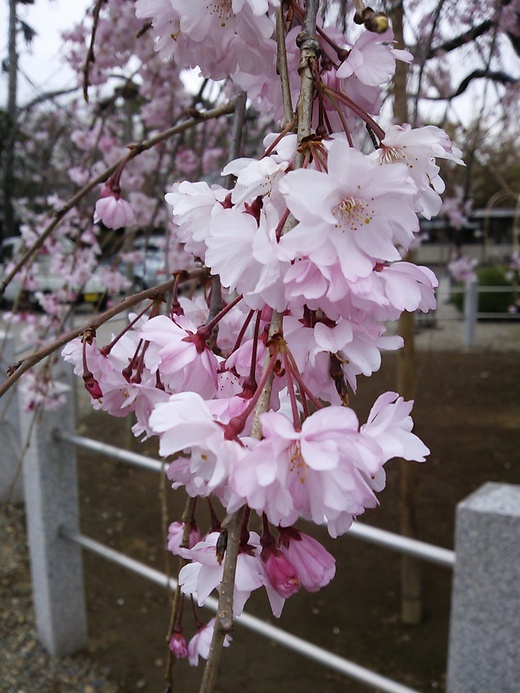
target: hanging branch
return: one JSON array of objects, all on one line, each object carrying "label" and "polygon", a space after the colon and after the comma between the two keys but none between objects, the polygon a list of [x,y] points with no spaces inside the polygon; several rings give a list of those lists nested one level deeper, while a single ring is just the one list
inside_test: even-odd
[{"label": "hanging branch", "polygon": [[[218,667],[226,635],[233,629],[233,594],[242,522],[246,507],[242,507],[238,511],[227,516],[222,525],[223,530],[227,532],[227,545],[219,597],[219,604],[211,646],[199,693],[212,693],[216,682]],[[318,0],[310,0],[307,4],[307,13],[303,29],[298,38],[301,55],[299,70],[301,79],[300,97],[298,103],[298,141],[311,134],[313,97],[315,88],[313,65],[316,60],[320,48],[316,36],[316,19],[318,8]],[[251,436],[261,439],[262,435],[259,415],[269,410],[274,375],[271,360],[277,358],[276,351],[273,355],[267,354],[263,372],[265,376],[270,371],[255,408]],[[270,338],[282,331],[282,315],[274,310],[269,332]],[[285,233],[295,225],[294,218],[290,215],[284,227]],[[297,155],[296,168],[303,166],[304,153]],[[286,112],[286,116],[292,117],[292,108],[290,115]]]},{"label": "hanging branch", "polygon": [[[178,579],[179,572],[189,561],[179,556],[177,575],[177,585],[174,595],[171,610],[169,627],[168,628],[167,640],[168,646],[182,609],[182,591]],[[191,523],[195,508],[196,503],[196,499],[188,496],[182,517],[182,521],[184,525],[181,547],[185,548],[189,548],[189,539],[191,528]],[[176,659],[169,646],[168,652],[165,676],[166,691],[173,691],[173,669]]]},{"label": "hanging branch", "polygon": [[285,38],[285,31],[283,11],[283,4],[282,1],[276,11],[276,29],[277,51],[277,72],[280,77],[284,110],[284,118],[285,124],[289,123],[293,116],[293,109],[291,96],[290,83],[288,71],[287,56]]},{"label": "hanging branch", "polygon": [[439,56],[456,49],[471,42],[488,32],[495,24],[492,20],[488,19],[453,39],[440,43],[439,45],[430,47],[426,57],[428,59]]},{"label": "hanging branch", "polygon": [[200,123],[232,113],[236,104],[233,99],[225,104],[210,110],[193,114],[193,109],[190,109],[191,118],[160,133],[149,139],[136,144],[127,145],[129,152],[123,157],[92,180],[54,213],[54,218],[43,231],[35,243],[30,247],[8,275],[2,281],[0,288],[0,299],[8,285],[32,256],[39,249],[70,210],[94,188],[107,180],[123,163],[131,160],[143,152],[149,150],[157,144],[173,136],[184,132]]},{"label": "hanging branch", "polygon": [[83,94],[85,102],[88,103],[89,99],[88,94],[88,87],[90,86],[89,73],[90,65],[95,62],[94,46],[99,20],[100,11],[102,6],[107,0],[97,0],[96,4],[93,11],[93,25],[87,54],[83,68]]}]

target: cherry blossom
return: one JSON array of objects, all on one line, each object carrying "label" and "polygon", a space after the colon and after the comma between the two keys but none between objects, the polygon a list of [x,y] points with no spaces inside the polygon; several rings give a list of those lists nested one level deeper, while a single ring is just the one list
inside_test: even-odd
[{"label": "cherry blossom", "polygon": [[264,439],[234,468],[231,482],[239,495],[245,497],[250,508],[266,514],[272,524],[286,526],[292,525],[300,515],[317,523],[327,522],[332,537],[347,530],[354,516],[363,512],[366,507],[375,507],[376,500],[369,483],[370,477],[378,472],[385,461],[380,447],[367,437],[360,434],[357,418],[351,409],[332,406],[316,411],[304,421],[299,432],[283,414],[271,412],[260,415]]},{"label": "cherry blossom", "polygon": [[[209,655],[211,641],[215,624],[215,618],[212,618],[208,623],[199,625],[197,632],[190,640],[187,647],[189,662],[191,666],[197,666],[199,658],[207,659]],[[232,641],[231,636],[226,635],[223,646],[225,647],[229,647]]]},{"label": "cherry blossom", "polygon": [[101,193],[101,197],[96,204],[94,216],[94,223],[102,222],[107,228],[114,229],[119,229],[133,223],[135,219],[133,210],[129,203],[123,199],[120,195],[113,192],[112,188],[105,186]]},{"label": "cherry blossom", "polygon": [[[391,170],[383,166],[375,166],[368,157],[348,146],[346,141],[338,138],[330,144],[328,155],[328,173],[302,169],[288,173],[280,183],[280,190],[285,195],[288,207],[300,224],[283,238],[283,246],[295,254],[306,255],[317,264],[326,266],[338,261],[346,279],[352,280],[369,275],[376,262],[395,261],[401,259],[396,243],[405,250],[410,246],[419,227],[414,205],[416,190],[404,166],[395,164]],[[395,206],[396,195],[401,202]]]},{"label": "cherry blossom", "polygon": [[317,540],[295,528],[280,528],[280,549],[290,562],[297,572],[299,582],[303,588],[310,592],[316,592],[330,582],[335,575],[336,563],[334,558]]},{"label": "cherry blossom", "polygon": [[[233,539],[237,557],[232,614],[240,616],[252,592],[264,587],[275,618],[280,616],[286,599],[303,588],[315,593],[334,579],[335,559],[320,543],[292,525],[301,519],[324,525],[332,538],[345,533],[357,516],[376,505],[386,482],[385,465],[395,457],[423,463],[430,451],[413,432],[412,405],[393,391],[378,397],[363,425],[349,404],[349,394],[381,365],[382,351],[401,348],[403,339],[387,331],[387,323],[398,319],[403,311],[434,310],[437,281],[432,271],[404,259],[419,237],[419,213],[428,218],[439,212],[443,188],[439,160],[461,164],[460,152],[440,128],[392,124],[385,132],[376,120],[382,105],[382,87],[394,74],[397,60],[410,62],[411,54],[397,46],[385,16],[375,31],[348,26],[342,31],[318,19],[308,112],[302,115],[300,48],[307,7],[270,0],[137,0],[135,17],[127,13],[121,0],[101,9],[98,29],[101,45],[89,75],[91,90],[99,90],[115,68],[145,104],[138,127],[149,138],[192,115],[197,126],[140,154],[138,145],[122,148],[123,121],[112,127],[97,121],[88,133],[77,127],[71,137],[80,156],[70,163],[69,177],[83,184],[109,170],[93,219],[111,230],[133,224],[139,233],[165,227],[162,273],[173,272],[171,293],[161,287],[105,346],[98,345],[93,327],[64,348],[63,357],[83,380],[94,406],[116,416],[134,415],[134,435],[159,437],[159,454],[168,460],[167,476],[174,490],[183,486],[190,497],[189,532],[182,522],[169,523],[167,549],[189,562],[180,570],[181,603],[192,601],[197,632],[186,645],[182,606],[172,621],[169,643],[173,656],[195,663],[208,656],[215,620],[203,625],[195,613],[214,590],[221,592],[228,552],[225,547],[229,515],[240,513],[243,525]],[[262,115],[254,125],[245,119],[242,153],[234,137],[232,159],[223,165],[223,127],[205,120],[209,102],[205,84],[194,98],[179,89],[181,68],[192,68],[211,80],[226,80],[217,99],[229,98],[238,84]],[[78,281],[87,277],[101,251],[100,231],[89,219],[74,237],[72,224],[62,233],[80,240],[75,264],[56,254],[52,267]],[[71,63],[84,76],[80,34],[72,36]],[[269,132],[256,152],[252,141],[272,119],[285,121],[279,132]],[[194,506],[209,503],[212,529],[198,527]],[[103,272],[105,285],[116,293],[126,285],[121,273]],[[60,301],[40,296],[51,321],[60,316]],[[26,224],[23,233],[29,243],[39,238],[37,225]],[[153,179],[160,183],[166,205],[149,191]],[[114,56],[106,48],[113,30],[119,39]],[[218,518],[211,499],[219,499],[228,519]],[[277,40],[275,10],[280,9],[283,41]],[[286,50],[287,76],[278,59],[283,42]],[[128,263],[138,260],[130,245],[124,251]],[[88,152],[95,146],[100,158],[91,165]],[[54,259],[54,243],[46,241],[44,249]],[[287,77],[285,100],[278,74]],[[263,534],[251,531],[261,516]]]},{"label": "cherry blossom", "polygon": [[[219,536],[219,532],[213,532],[191,549],[179,549],[179,554],[185,558],[193,561],[182,569],[179,575],[179,583],[184,593],[197,595],[198,604],[202,606],[213,590],[219,588],[221,582],[223,566],[218,562],[215,551],[215,547]],[[267,576],[262,562],[259,555],[260,551],[260,538],[255,532],[251,532],[244,550],[239,552],[237,564],[233,603],[233,610],[235,615],[240,615],[250,594],[261,587],[265,587],[267,592],[273,613],[276,617],[280,616],[285,601],[285,597],[277,592]]]}]

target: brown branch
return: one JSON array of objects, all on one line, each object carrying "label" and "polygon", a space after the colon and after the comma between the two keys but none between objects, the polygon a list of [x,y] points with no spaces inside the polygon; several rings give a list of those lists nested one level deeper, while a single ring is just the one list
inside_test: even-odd
[{"label": "brown branch", "polygon": [[80,88],[77,86],[74,87],[56,90],[44,93],[34,98],[23,106],[19,108],[19,112],[28,111],[35,106],[40,104],[48,100],[52,100],[61,96],[70,94],[75,92]]},{"label": "brown branch", "polygon": [[87,54],[83,68],[83,94],[85,102],[89,102],[88,91],[88,87],[90,86],[89,75],[90,64],[95,62],[94,46],[96,33],[98,27],[100,11],[102,6],[107,0],[97,0],[93,12],[93,25]]},{"label": "brown branch", "polygon": [[223,105],[207,111],[193,113],[193,109],[190,109],[191,118],[149,139],[136,144],[127,145],[129,152],[118,161],[106,169],[71,198],[58,210],[54,214],[54,218],[44,230],[37,240],[26,252],[7,277],[3,279],[0,288],[0,298],[2,297],[7,286],[31,257],[43,244],[69,211],[94,188],[108,179],[125,160],[129,161],[164,140],[181,133],[205,121],[232,113],[234,109],[234,99]]},{"label": "brown branch", "polygon": [[422,96],[421,98],[431,101],[450,101],[466,91],[471,82],[476,79],[486,79],[503,84],[516,84],[519,80],[502,71],[491,72],[485,69],[480,69],[474,71],[461,81],[458,87],[452,94],[435,96]]},{"label": "brown branch", "polygon": [[277,52],[277,72],[280,78],[281,82],[284,112],[284,124],[287,126],[293,117],[294,112],[292,104],[287,58],[285,38],[285,31],[283,11],[283,4],[281,1],[279,6],[276,10],[276,30]]},{"label": "brown branch", "polygon": [[[161,296],[172,288],[176,278],[174,277],[168,281],[124,299],[121,303],[96,316],[89,322],[71,330],[54,341],[13,365],[9,370],[9,377],[0,387],[0,398],[19,380],[22,375],[41,361],[90,328],[96,329],[114,317],[126,311],[147,299],[152,299]],[[203,276],[208,271],[204,269],[190,272],[182,272],[182,282],[189,281]]]},{"label": "brown branch", "polygon": [[[188,564],[188,559],[178,556],[177,583],[172,604],[167,637],[168,646],[178,620],[180,611],[182,607],[182,590],[178,580],[180,572],[184,566]],[[185,548],[189,548],[189,540],[191,528],[191,523],[195,507],[195,500],[197,499],[188,496],[186,502],[183,514],[181,518],[184,525],[181,547]],[[173,690],[173,668],[176,660],[169,646],[168,648],[167,661],[165,675],[166,690]]]},{"label": "brown branch", "polygon": [[233,629],[233,598],[235,582],[236,567],[240,540],[241,528],[245,510],[245,506],[229,516],[224,520],[222,528],[227,530],[228,537],[225,554],[224,566],[220,588],[218,610],[210,650],[199,693],[212,693],[215,686],[221,654],[223,649],[225,638]]},{"label": "brown branch", "polygon": [[517,82],[518,80],[502,71],[490,71],[483,69],[474,71],[463,80],[453,95],[449,97],[451,99],[463,93],[474,79],[479,79],[484,78],[504,84]]},{"label": "brown branch", "polygon": [[484,21],[476,27],[473,27],[466,32],[454,38],[444,42],[434,47],[431,47],[426,56],[427,59],[449,52],[469,43],[487,32],[496,24],[490,19]]}]

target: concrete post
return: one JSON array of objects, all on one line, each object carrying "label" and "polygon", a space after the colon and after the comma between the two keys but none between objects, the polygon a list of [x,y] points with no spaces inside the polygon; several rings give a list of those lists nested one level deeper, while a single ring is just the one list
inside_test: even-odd
[{"label": "concrete post", "polygon": [[464,345],[466,349],[470,349],[474,346],[478,307],[478,282],[475,280],[469,280],[465,282],[464,303]]},{"label": "concrete post", "polygon": [[452,598],[447,693],[519,693],[520,686],[520,485],[487,483],[458,505],[456,525],[456,560]]},{"label": "concrete post", "polygon": [[57,429],[73,432],[73,414],[69,390],[67,394],[69,402],[55,411],[45,411],[33,423],[33,417],[26,414],[20,418],[22,440],[29,434],[30,443],[24,458],[23,471],[27,522],[34,604],[38,634],[43,645],[52,656],[64,656],[85,648],[88,640],[81,550],[79,546],[60,536],[60,529],[64,528],[70,532],[79,532],[78,496],[75,449],[70,444],[56,441],[52,432]]},{"label": "concrete post", "polygon": [[[17,389],[13,388],[5,394],[0,403],[0,503],[10,502],[17,503],[22,503],[24,498],[22,476],[18,396]],[[12,336],[0,331],[0,383],[4,383],[7,378],[6,369],[15,363],[14,349],[14,341]]]}]

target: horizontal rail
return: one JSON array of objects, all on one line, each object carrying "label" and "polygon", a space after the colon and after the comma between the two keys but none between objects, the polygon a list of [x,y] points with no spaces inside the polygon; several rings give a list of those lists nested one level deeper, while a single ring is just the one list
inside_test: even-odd
[{"label": "horizontal rail", "polygon": [[425,561],[449,568],[453,568],[455,564],[455,551],[447,549],[431,544],[367,525],[356,521],[350,528],[345,536],[360,539],[372,544],[379,546],[421,559]]},{"label": "horizontal rail", "polygon": [[[386,693],[419,693],[418,691],[387,678],[300,638],[246,613],[235,619],[237,623],[262,636],[298,653],[307,658],[315,661],[350,678]],[[178,584],[175,579],[94,540],[83,535],[62,530],[60,536],[79,544],[84,548],[161,586],[174,590]],[[215,598],[208,597],[204,606],[216,613],[218,602]]]},{"label": "horizontal rail", "polygon": [[[453,569],[455,562],[455,552],[450,550],[373,527],[356,521],[351,527],[346,535],[361,539],[373,544],[404,554],[410,555],[425,561]],[[121,449],[112,445],[81,436],[56,431],[56,435],[59,439],[108,457],[114,458],[142,468],[157,472],[161,472],[164,468],[164,464],[149,457]]]},{"label": "horizontal rail", "polygon": [[68,442],[78,447],[92,451],[104,456],[119,460],[141,468],[156,472],[161,472],[165,466],[163,462],[144,455],[125,450],[109,444],[82,436],[63,432],[58,429],[53,433],[58,440]]},{"label": "horizontal rail", "polygon": [[[484,285],[477,285],[474,290],[478,293],[508,293],[512,292],[514,293],[520,291],[520,286],[498,285],[492,285],[488,286]],[[436,294],[438,296],[448,296],[452,294],[458,294],[465,293],[467,287],[463,286],[454,286],[448,289],[437,289]]]}]

